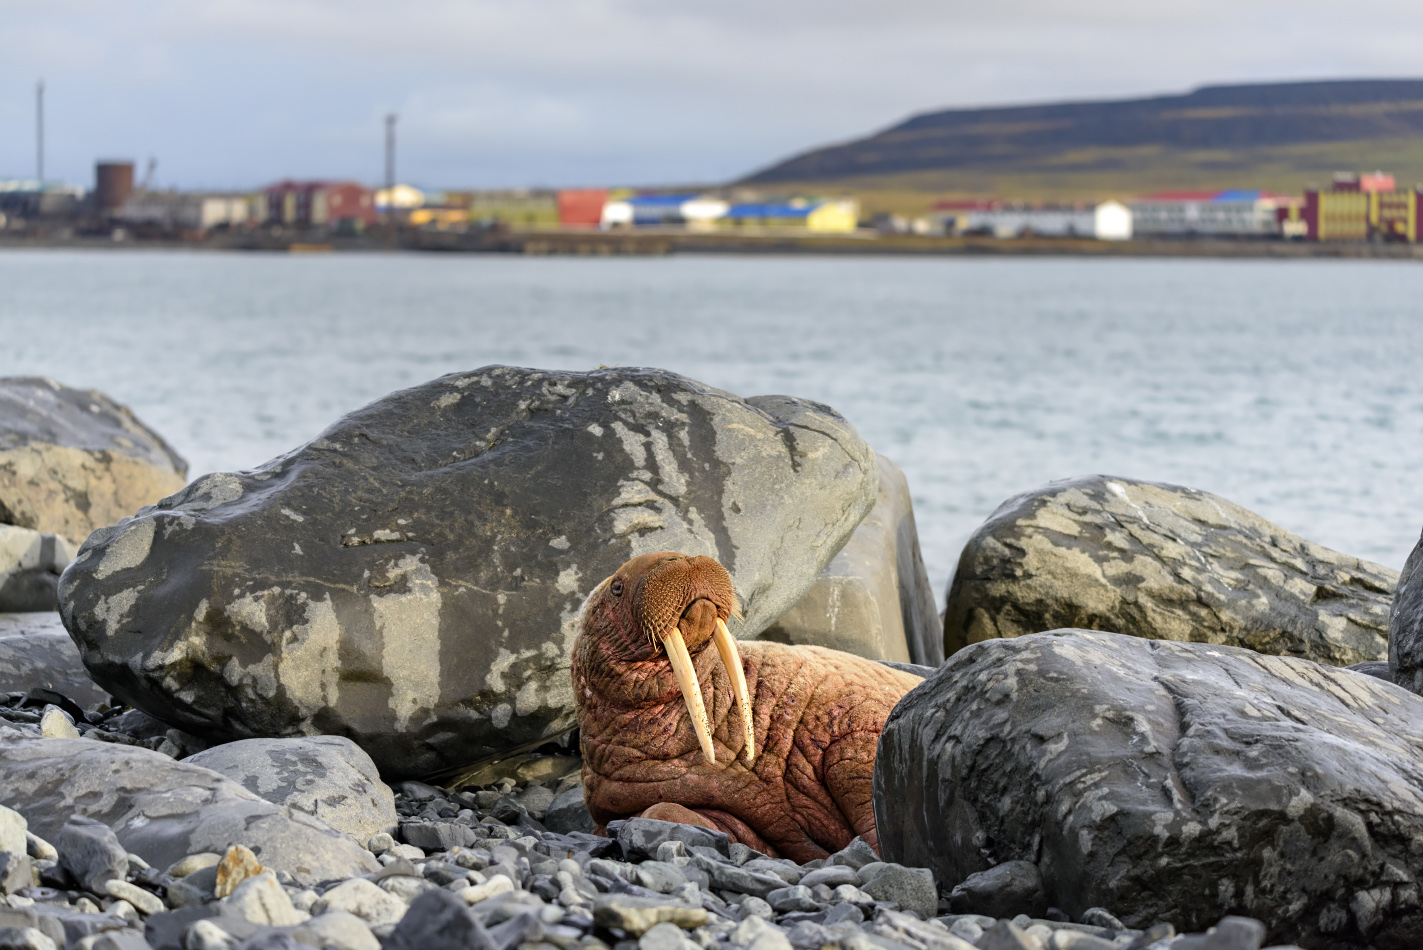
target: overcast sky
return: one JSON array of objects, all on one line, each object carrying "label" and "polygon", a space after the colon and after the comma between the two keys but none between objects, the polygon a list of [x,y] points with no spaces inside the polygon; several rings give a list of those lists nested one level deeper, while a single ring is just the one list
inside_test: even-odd
[{"label": "overcast sky", "polygon": [[1423,76],[1423,4],[1415,0],[1154,0],[701,0],[159,0],[0,0],[0,178],[34,174],[34,83],[43,76],[47,89],[47,175],[89,185],[95,158],[158,159],[156,182],[165,187],[250,188],[280,177],[350,177],[376,183],[383,174],[382,115],[399,115],[399,177],[430,188],[710,182],[732,179],[796,151],[881,129],[915,112],[950,107],[1180,92],[1201,84],[1288,79]]}]

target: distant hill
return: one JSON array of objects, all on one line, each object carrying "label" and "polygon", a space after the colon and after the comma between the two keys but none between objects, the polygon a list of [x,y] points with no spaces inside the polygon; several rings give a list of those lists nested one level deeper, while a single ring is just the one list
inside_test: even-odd
[{"label": "distant hill", "polygon": [[1141,99],[939,111],[921,114],[870,137],[805,152],[749,176],[739,184],[754,186],[815,185],[886,191],[1046,196],[1125,195],[1168,187],[1261,187],[1298,192],[1308,180],[1326,180],[1332,171],[1376,167],[1395,172],[1401,185],[1423,179],[1423,80],[1349,80],[1204,87],[1185,94]]}]

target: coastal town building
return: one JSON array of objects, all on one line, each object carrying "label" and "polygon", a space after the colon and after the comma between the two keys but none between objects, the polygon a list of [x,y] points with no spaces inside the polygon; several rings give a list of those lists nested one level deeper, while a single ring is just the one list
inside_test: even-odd
[{"label": "coastal town building", "polygon": [[609,201],[604,205],[600,224],[605,228],[642,227],[675,227],[698,231],[788,229],[813,233],[850,233],[858,228],[858,204],[852,199],[825,200],[798,197],[775,201],[729,202],[719,197],[695,194],[644,194],[626,196]]},{"label": "coastal town building", "polygon": [[565,189],[558,191],[556,199],[559,226],[566,228],[597,228],[602,226],[604,207],[609,198],[609,189]]},{"label": "coastal town building", "polygon": [[1144,237],[1186,237],[1195,236],[1253,238],[1278,236],[1281,232],[1279,211],[1300,204],[1300,198],[1265,191],[1236,189],[1219,191],[1162,191],[1135,199],[1130,206],[1134,234]]},{"label": "coastal town building", "polygon": [[1282,220],[1282,226],[1296,224],[1305,239],[1312,241],[1377,241],[1418,243],[1421,217],[1423,213],[1423,197],[1417,187],[1399,191],[1392,175],[1377,172],[1372,174],[1341,173],[1336,175],[1330,189],[1306,189],[1302,207],[1291,217]]},{"label": "coastal town building", "polygon": [[203,232],[214,228],[247,226],[253,219],[253,201],[248,195],[212,194],[185,192],[142,192],[131,195],[115,213],[114,218],[126,224],[136,226],[147,225],[166,232],[189,231]]},{"label": "coastal town building", "polygon": [[930,220],[940,223],[936,230],[945,234],[985,234],[1000,238],[1013,238],[1026,236],[1094,238],[1100,240],[1129,240],[1135,231],[1132,210],[1118,201],[1107,201],[1094,204],[1037,206],[990,200],[947,200],[935,204]]},{"label": "coastal town building", "polygon": [[30,221],[51,218],[74,217],[85,197],[84,189],[57,181],[32,179],[9,179],[0,181],[0,213],[6,221],[0,226],[19,227]]},{"label": "coastal town building", "polygon": [[358,229],[375,223],[377,216],[372,190],[355,182],[301,181],[285,180],[268,186],[257,197],[255,218],[261,224],[297,227],[352,227]]},{"label": "coastal town building", "polygon": [[545,189],[503,189],[454,193],[446,193],[444,204],[449,208],[462,207],[469,221],[486,227],[497,226],[528,230],[558,228],[560,224],[558,192]]}]

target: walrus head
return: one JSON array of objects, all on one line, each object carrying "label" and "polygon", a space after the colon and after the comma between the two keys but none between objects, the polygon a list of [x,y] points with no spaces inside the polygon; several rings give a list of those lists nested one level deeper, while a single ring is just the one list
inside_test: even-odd
[{"label": "walrus head", "polygon": [[754,728],[746,680],[737,645],[725,622],[737,613],[736,595],[730,575],[715,559],[704,556],[687,556],[671,552],[656,552],[631,559],[595,588],[583,606],[579,626],[581,636],[598,638],[603,651],[622,662],[633,663],[665,660],[671,665],[707,764],[715,764],[711,730],[692,656],[714,642],[732,685],[745,732],[745,752],[748,765],[755,762]]}]

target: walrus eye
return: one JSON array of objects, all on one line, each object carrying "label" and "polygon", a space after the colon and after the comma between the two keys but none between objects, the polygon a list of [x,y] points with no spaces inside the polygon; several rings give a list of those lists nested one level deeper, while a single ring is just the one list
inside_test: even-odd
[{"label": "walrus eye", "polygon": [[614,596],[620,597],[623,591],[623,583],[621,579],[615,579],[610,586],[611,591]]}]

